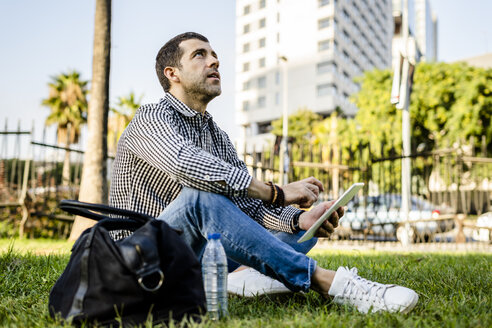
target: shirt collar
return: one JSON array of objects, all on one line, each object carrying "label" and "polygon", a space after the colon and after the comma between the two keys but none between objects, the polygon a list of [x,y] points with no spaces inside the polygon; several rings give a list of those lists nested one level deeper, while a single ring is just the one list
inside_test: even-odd
[{"label": "shirt collar", "polygon": [[[167,102],[171,105],[171,107],[180,113],[187,117],[194,117],[200,113],[192,109],[171,94],[171,93],[167,92],[164,98],[160,101]],[[207,121],[213,117],[206,111],[205,112],[202,120]]]}]

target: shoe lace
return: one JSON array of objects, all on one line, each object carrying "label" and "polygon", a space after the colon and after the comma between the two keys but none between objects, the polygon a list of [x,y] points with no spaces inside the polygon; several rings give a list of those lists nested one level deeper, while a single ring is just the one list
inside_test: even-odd
[{"label": "shoe lace", "polygon": [[386,285],[368,280],[361,277],[358,274],[357,268],[355,267],[349,270],[350,276],[345,284],[343,292],[343,297],[348,298],[354,300],[354,301],[358,299],[362,301],[364,300],[369,302],[372,304],[378,303],[382,306],[386,306],[384,299],[384,295],[388,287],[392,285]]}]

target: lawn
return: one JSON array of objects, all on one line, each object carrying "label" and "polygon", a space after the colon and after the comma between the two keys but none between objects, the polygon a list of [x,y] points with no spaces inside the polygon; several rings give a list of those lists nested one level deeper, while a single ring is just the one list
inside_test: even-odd
[{"label": "lawn", "polygon": [[[360,275],[384,283],[397,283],[415,289],[420,297],[419,303],[410,314],[360,314],[351,308],[341,306],[324,300],[317,293],[300,294],[279,298],[260,297],[252,299],[234,297],[230,298],[230,317],[217,323],[204,321],[199,327],[359,327],[492,327],[492,254],[413,253],[364,251],[314,251],[312,255],[323,267],[336,268],[341,265],[358,267]],[[7,240],[0,240],[0,327],[59,327],[64,325],[50,318],[47,309],[49,290],[63,270],[68,260],[71,244],[67,242],[39,241],[17,241],[13,244]],[[48,249],[56,249],[52,254]]]}]

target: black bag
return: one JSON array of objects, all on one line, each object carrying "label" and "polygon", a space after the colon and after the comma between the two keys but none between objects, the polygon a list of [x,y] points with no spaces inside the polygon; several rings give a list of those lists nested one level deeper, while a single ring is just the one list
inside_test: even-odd
[{"label": "black bag", "polygon": [[[123,323],[132,325],[144,322],[151,314],[154,323],[166,322],[170,319],[180,320],[187,315],[199,319],[199,315],[205,313],[206,304],[200,264],[192,250],[167,223],[143,214],[114,208],[105,205],[91,204],[68,200],[61,200],[60,208],[70,213],[83,216],[100,221],[94,226],[84,231],[74,245],[68,265],[50,292],[49,301],[49,310],[52,318],[58,315],[65,319],[73,319],[73,323],[79,324],[83,322],[107,325]],[[116,241],[110,237],[109,231],[122,229],[134,231],[129,237]],[[127,217],[116,219],[95,212]]]}]

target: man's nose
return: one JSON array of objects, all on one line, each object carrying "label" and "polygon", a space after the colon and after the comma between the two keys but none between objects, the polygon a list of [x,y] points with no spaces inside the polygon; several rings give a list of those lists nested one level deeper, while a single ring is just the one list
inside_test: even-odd
[{"label": "man's nose", "polygon": [[208,65],[210,67],[218,68],[219,66],[219,60],[215,57],[214,56],[210,56],[209,62]]}]

